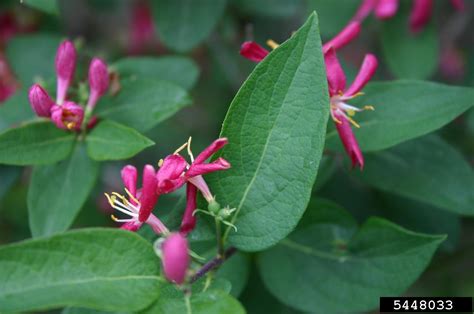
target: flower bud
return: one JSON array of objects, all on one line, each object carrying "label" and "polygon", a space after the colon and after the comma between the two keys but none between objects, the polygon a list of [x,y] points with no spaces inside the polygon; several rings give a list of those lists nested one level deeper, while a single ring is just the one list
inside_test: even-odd
[{"label": "flower bud", "polygon": [[95,106],[99,98],[105,94],[109,86],[109,76],[107,66],[104,61],[98,58],[94,58],[91,62],[89,69],[89,76],[90,94],[87,107],[90,112]]},{"label": "flower bud", "polygon": [[254,62],[259,62],[263,60],[269,53],[265,48],[256,43],[251,41],[246,41],[248,42],[245,42],[241,45],[240,54],[244,57]]},{"label": "flower bud", "polygon": [[190,260],[188,252],[188,245],[187,241],[185,237],[179,233],[171,233],[168,237],[162,244],[162,265],[165,276],[169,281],[178,284],[183,284],[186,274],[186,272],[189,266]]},{"label": "flower bud", "polygon": [[62,106],[56,105],[52,107],[51,112],[51,118],[58,128],[70,130],[80,130],[84,116],[84,109],[79,105],[73,102],[66,101]]},{"label": "flower bud", "polygon": [[56,104],[54,102],[45,90],[38,84],[35,84],[30,88],[28,97],[29,97],[30,104],[33,110],[38,116],[43,117],[50,117],[51,113],[51,107]]},{"label": "flower bud", "polygon": [[61,43],[57,51],[55,62],[57,77],[57,102],[60,106],[63,103],[66,97],[68,87],[73,77],[75,69],[77,56],[76,51],[74,45],[71,41],[66,40]]}]

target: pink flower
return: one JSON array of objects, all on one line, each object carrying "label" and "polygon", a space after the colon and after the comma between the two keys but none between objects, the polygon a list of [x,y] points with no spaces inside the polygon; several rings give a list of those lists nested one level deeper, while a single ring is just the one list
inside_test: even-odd
[{"label": "pink flower", "polygon": [[398,9],[399,4],[399,0],[364,0],[355,15],[354,20],[361,22],[373,11],[378,19],[387,19],[393,17],[396,13]]},{"label": "pink flower", "polygon": [[89,69],[89,76],[88,76],[90,88],[90,94],[87,106],[87,111],[92,111],[96,104],[99,98],[105,94],[108,88],[109,84],[109,76],[107,66],[104,61],[98,58],[94,58],[91,62]]},{"label": "pink flower", "polygon": [[[364,110],[350,105],[345,102],[361,94],[360,92],[374,74],[378,64],[376,57],[370,53],[366,55],[359,72],[350,87],[346,90],[346,78],[337,58],[334,49],[330,49],[325,55],[325,59],[328,83],[330,99],[331,115],[336,124],[337,129],[347,153],[351,158],[353,167],[357,165],[362,169],[364,162],[359,146],[352,132],[350,125],[351,124],[358,128],[360,126],[351,118],[355,113]],[[367,106],[363,108],[373,110],[372,106]]]},{"label": "pink flower", "polygon": [[73,78],[75,70],[77,57],[76,52],[74,45],[71,41],[66,40],[62,42],[58,48],[55,60],[56,71],[57,75],[57,96],[56,100],[59,105],[63,105],[62,104],[66,98],[67,90]]},{"label": "pink flower", "polygon": [[195,228],[196,222],[196,217],[194,213],[197,207],[196,197],[197,199],[197,188],[195,185],[188,183],[186,186],[186,192],[187,202],[180,229],[180,232],[185,236]]},{"label": "pink flower", "polygon": [[29,101],[31,106],[33,110],[38,116],[43,117],[51,117],[51,109],[55,104],[54,102],[45,90],[38,84],[34,84],[29,91]]},{"label": "pink flower", "polygon": [[167,280],[177,284],[181,284],[185,281],[186,273],[190,263],[190,258],[188,252],[188,243],[186,239],[182,234],[178,233],[171,233],[166,239],[163,243],[161,247],[162,251],[162,266],[164,274]]},{"label": "pink flower", "polygon": [[241,45],[240,54],[244,57],[254,62],[259,62],[263,60],[269,53],[269,51],[264,48],[260,45],[255,42],[251,41],[246,41]]},{"label": "pink flower", "polygon": [[433,9],[433,0],[413,0],[413,7],[410,14],[409,21],[411,31],[414,33],[421,31],[426,24],[428,23],[431,17]]},{"label": "pink flower", "polygon": [[80,130],[84,116],[84,108],[74,102],[66,101],[62,106],[54,105],[51,108],[51,118],[58,128],[69,130]]},{"label": "pink flower", "polygon": [[130,30],[128,48],[130,54],[139,54],[146,51],[147,48],[151,48],[155,42],[155,27],[152,14],[149,3],[145,1],[141,1],[136,3],[133,8],[131,13],[132,13],[129,29]]},{"label": "pink flower", "polygon": [[168,229],[156,216],[152,214],[153,209],[157,202],[158,196],[156,193],[156,180],[154,167],[146,164],[143,171],[142,186],[141,190],[137,190],[137,170],[134,166],[126,165],[121,172],[122,180],[129,198],[115,192],[111,195],[105,194],[111,206],[118,211],[128,216],[129,218],[120,219],[112,215],[112,219],[117,222],[125,222],[120,228],[127,230],[136,231],[145,223],[149,224],[156,234],[168,233]]},{"label": "pink flower", "polygon": [[360,22],[354,21],[348,24],[345,28],[332,39],[323,45],[323,54],[327,53],[331,48],[336,50],[336,51],[340,49],[348,44],[359,35],[361,29]]}]

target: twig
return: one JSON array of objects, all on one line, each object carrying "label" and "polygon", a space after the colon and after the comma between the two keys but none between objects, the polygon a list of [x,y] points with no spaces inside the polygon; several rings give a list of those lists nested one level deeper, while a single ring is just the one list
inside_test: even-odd
[{"label": "twig", "polygon": [[217,268],[226,260],[234,254],[237,250],[235,247],[230,247],[225,251],[223,256],[218,256],[214,258],[208,262],[193,275],[190,281],[190,283],[194,283],[208,272]]}]

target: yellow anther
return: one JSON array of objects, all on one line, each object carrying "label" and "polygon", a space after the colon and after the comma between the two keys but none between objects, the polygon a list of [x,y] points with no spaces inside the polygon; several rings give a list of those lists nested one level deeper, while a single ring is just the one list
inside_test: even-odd
[{"label": "yellow anther", "polygon": [[161,158],[158,162],[158,167],[161,167],[163,164],[164,160],[162,159]]},{"label": "yellow anther", "polygon": [[118,218],[116,217],[112,214],[111,217],[112,220],[117,221],[118,221]]},{"label": "yellow anther", "polygon": [[188,144],[188,142],[185,143],[176,150],[173,154],[177,154],[185,148],[186,148],[186,147]]},{"label": "yellow anther", "polygon": [[270,39],[266,41],[266,43],[270,48],[275,49],[279,47],[279,44],[274,41]]},{"label": "yellow anther", "polygon": [[70,130],[74,128],[76,124],[77,123],[72,122],[69,122],[65,123],[66,128]]},{"label": "yellow anther", "polygon": [[140,204],[138,200],[133,196],[127,188],[125,188],[125,190],[129,197],[135,202],[137,203],[135,204]]},{"label": "yellow anther", "polygon": [[350,109],[349,109],[345,111],[347,112],[347,114],[352,117],[353,116],[354,116],[356,112],[354,110]]},{"label": "yellow anther", "polygon": [[114,200],[109,194],[105,193],[104,194],[106,197],[109,203],[113,208],[114,205]]},{"label": "yellow anther", "polygon": [[353,120],[352,118],[348,117],[347,118],[350,122],[352,124],[357,128],[360,128],[360,125]]},{"label": "yellow anther", "polygon": [[369,110],[374,111],[375,109],[373,106],[369,105],[362,107],[366,110]]}]

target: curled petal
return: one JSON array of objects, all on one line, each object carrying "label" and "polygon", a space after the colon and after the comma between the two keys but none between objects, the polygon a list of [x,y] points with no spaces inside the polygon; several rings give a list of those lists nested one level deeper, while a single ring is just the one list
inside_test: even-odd
[{"label": "curled petal", "polygon": [[360,6],[359,7],[353,19],[353,20],[361,22],[372,12],[377,4],[378,0],[364,0]]},{"label": "curled petal", "polygon": [[351,42],[355,38],[360,34],[361,28],[359,21],[352,21],[339,33],[332,39],[323,45],[323,53],[327,53],[332,47],[334,50],[338,50]]},{"label": "curled petal", "polygon": [[377,69],[378,63],[377,58],[371,54],[367,54],[364,59],[358,74],[351,85],[348,90],[344,92],[344,96],[350,97],[359,92],[368,82],[372,77]]},{"label": "curled petal", "polygon": [[336,113],[335,111],[334,116],[340,123],[336,122],[336,128],[338,132],[340,138],[347,153],[351,159],[353,169],[358,165],[362,171],[364,165],[364,161],[363,156],[357,141],[351,127],[350,123],[344,115]]},{"label": "curled petal", "polygon": [[387,19],[393,17],[396,13],[398,9],[399,1],[400,0],[379,0],[377,5],[375,9],[375,15],[380,19]]},{"label": "curled petal", "polygon": [[330,96],[334,96],[341,92],[345,89],[346,82],[346,78],[343,70],[337,58],[336,53],[334,49],[330,49],[325,55],[325,61],[326,69],[329,91]]},{"label": "curled petal", "polygon": [[409,19],[410,27],[411,31],[415,33],[420,31],[429,21],[431,17],[433,8],[433,0],[413,0],[413,5]]},{"label": "curled petal", "polygon": [[250,41],[246,41],[241,45],[240,54],[244,57],[254,62],[259,62],[263,60],[269,53],[270,52],[258,44],[254,42]]},{"label": "curled petal", "polygon": [[126,165],[128,166],[123,167],[121,171],[121,177],[124,184],[124,185],[133,196],[136,197],[136,193],[137,191],[136,187],[137,183],[137,168],[131,165]]},{"label": "curled petal", "polygon": [[119,228],[126,230],[128,230],[134,232],[138,231],[142,225],[142,223],[135,221],[130,221],[132,222],[127,222],[120,226],[122,227]]},{"label": "curled petal", "polygon": [[226,138],[219,138],[212,143],[205,149],[195,158],[194,163],[202,163],[204,162],[215,153],[228,143],[228,139]]},{"label": "curled petal", "polygon": [[204,164],[205,163],[199,164],[193,163],[189,169],[186,173],[186,178],[189,178],[204,174],[221,170],[225,170],[230,168],[231,166],[229,162],[222,158],[218,158],[218,159],[210,163]]},{"label": "curled petal", "polygon": [[157,187],[157,194],[166,194],[171,193],[175,191],[181,187],[186,183],[186,179],[184,177],[180,177],[180,178],[173,180],[166,179],[159,182],[159,183]]},{"label": "curled petal", "polygon": [[164,160],[162,164],[156,175],[157,181],[157,193],[162,194],[169,193],[173,191],[180,186],[185,183],[183,181],[181,185],[179,185],[181,182],[180,178],[187,166],[186,160],[181,156],[177,154],[167,156]]},{"label": "curled petal", "polygon": [[154,168],[150,165],[145,165],[143,172],[143,181],[140,198],[140,205],[139,218],[138,216],[140,222],[145,222],[149,217],[158,199],[158,195],[156,193],[157,185],[157,181]]},{"label": "curled petal", "polygon": [[185,237],[179,233],[173,233],[163,242],[162,247],[162,261],[163,271],[167,279],[171,282],[178,284],[183,284],[186,274],[186,272],[189,266],[190,260],[188,252],[188,245],[187,241]]},{"label": "curled petal", "polygon": [[180,231],[183,235],[186,235],[194,229],[196,224],[196,216],[193,214],[197,206],[196,202],[197,194],[197,187],[190,183],[188,183],[186,187],[186,193],[187,201],[186,206],[182,220],[181,224]]},{"label": "curled petal", "polygon": [[58,128],[70,130],[80,130],[84,116],[84,111],[82,107],[72,102],[66,101],[62,106],[54,105],[51,109],[51,118]]},{"label": "curled petal", "polygon": [[29,101],[31,106],[33,110],[38,116],[43,117],[50,117],[51,113],[51,109],[55,103],[48,94],[39,84],[35,84],[30,88],[29,93]]}]

